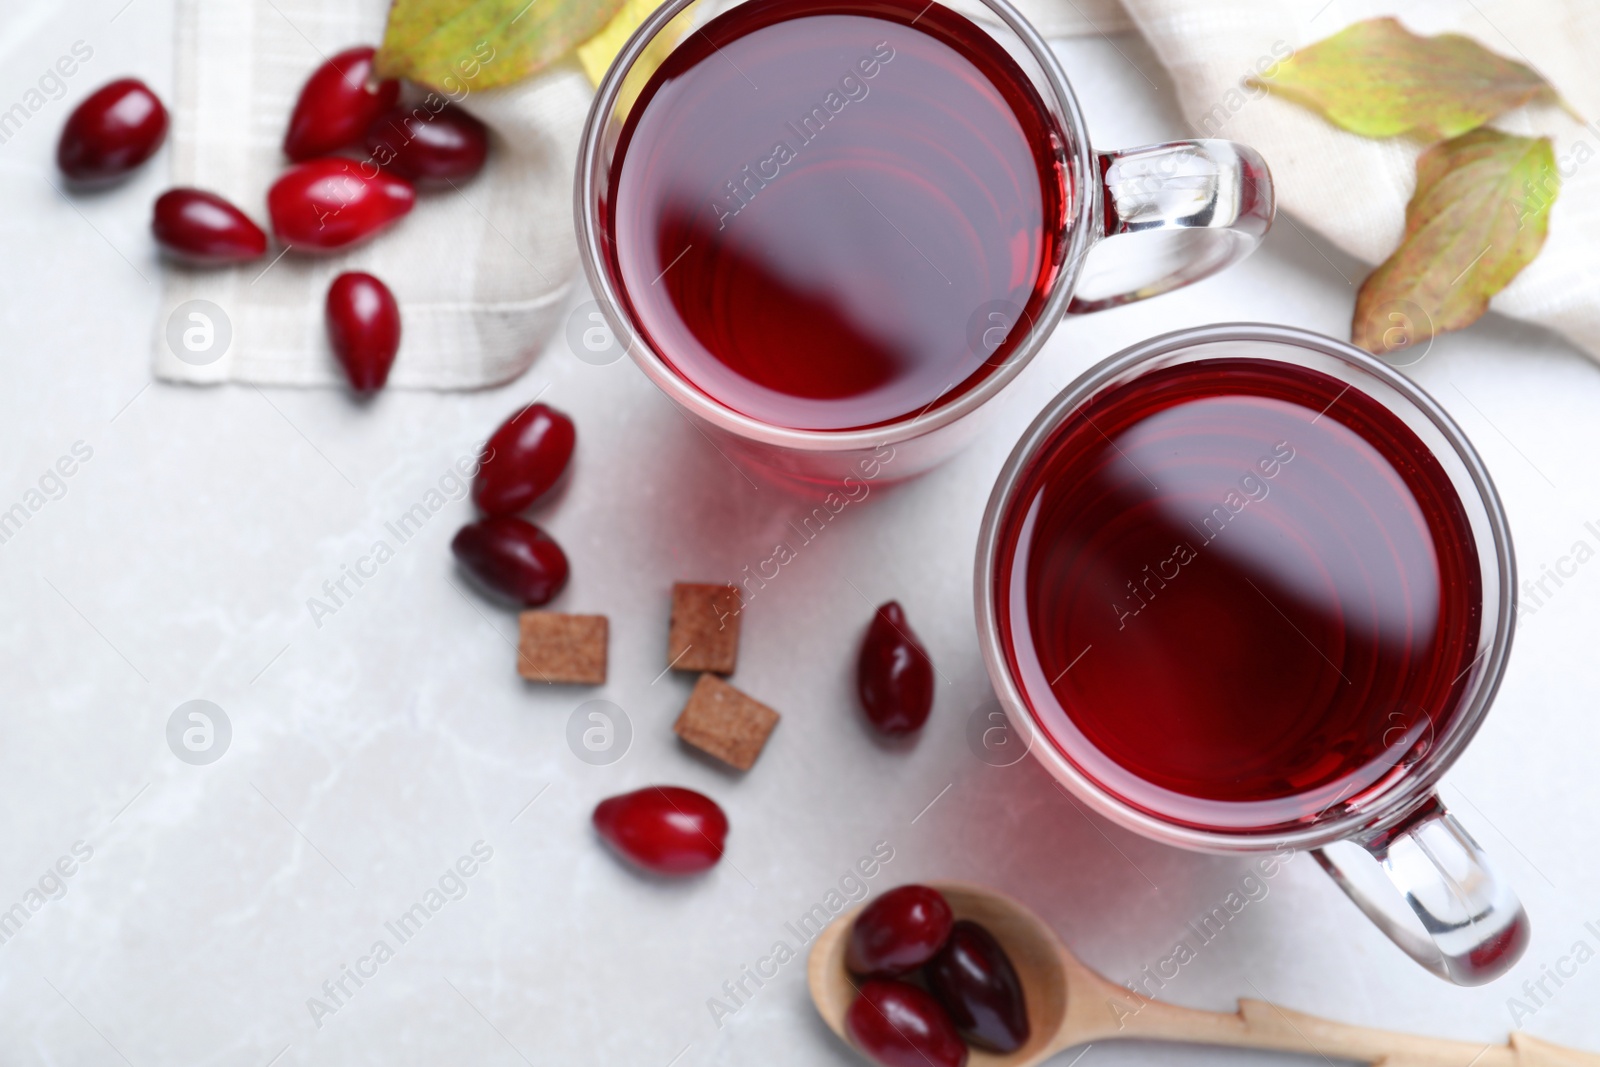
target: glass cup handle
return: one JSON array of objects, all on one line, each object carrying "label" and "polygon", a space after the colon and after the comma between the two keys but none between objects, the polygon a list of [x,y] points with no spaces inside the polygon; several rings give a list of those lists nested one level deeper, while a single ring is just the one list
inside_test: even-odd
[{"label": "glass cup handle", "polygon": [[1518,898],[1506,882],[1496,874],[1483,850],[1435,796],[1404,824],[1356,841],[1374,859],[1421,924],[1422,934],[1386,908],[1323,849],[1312,850],[1313,857],[1353,901],[1395,943],[1420,964],[1448,982],[1466,986],[1487,983],[1513,967],[1530,940],[1530,922]]},{"label": "glass cup handle", "polygon": [[[1172,142],[1098,155],[1104,220],[1102,239],[1091,249],[1067,311],[1085,313],[1125,304],[1179,288],[1217,272],[1247,256],[1261,242],[1274,217],[1274,190],[1267,164],[1254,149],[1224,140],[1207,139]],[[1162,231],[1162,239],[1122,240],[1122,236],[1149,232]]]}]

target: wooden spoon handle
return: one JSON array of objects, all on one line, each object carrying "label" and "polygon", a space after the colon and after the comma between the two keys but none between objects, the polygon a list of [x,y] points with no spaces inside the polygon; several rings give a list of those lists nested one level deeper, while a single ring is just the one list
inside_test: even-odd
[{"label": "wooden spoon handle", "polygon": [[1126,1012],[1118,1012],[1120,1028],[1108,1037],[1146,1039],[1297,1052],[1333,1060],[1343,1059],[1389,1067],[1529,1067],[1600,1067],[1600,1055],[1572,1050],[1542,1042],[1514,1032],[1506,1045],[1487,1045],[1382,1031],[1339,1023],[1254,1000],[1240,1000],[1237,1014],[1210,1013],[1141,998],[1135,1003],[1130,996]]}]

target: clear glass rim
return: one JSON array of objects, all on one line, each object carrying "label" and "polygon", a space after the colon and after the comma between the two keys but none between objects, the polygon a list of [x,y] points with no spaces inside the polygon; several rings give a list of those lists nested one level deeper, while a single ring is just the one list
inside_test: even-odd
[{"label": "clear glass rim", "polygon": [[[1226,853],[1269,850],[1275,847],[1314,848],[1399,822],[1427,797],[1477,732],[1499,688],[1510,650],[1515,623],[1516,571],[1508,520],[1486,468],[1465,434],[1432,397],[1396,370],[1355,346],[1305,329],[1262,323],[1223,323],[1171,332],[1128,347],[1091,368],[1053,399],[1022,435],[1001,470],[981,522],[975,564],[975,605],[981,654],[997,696],[1014,726],[1031,737],[1044,731],[1034,721],[1001,646],[994,581],[1001,526],[1023,471],[1053,430],[1108,383],[1166,355],[1208,343],[1228,341],[1259,341],[1307,349],[1345,362],[1381,380],[1424,415],[1443,436],[1464,466],[1487,517],[1499,583],[1494,634],[1485,653],[1480,653],[1475,678],[1458,711],[1458,722],[1440,745],[1382,801],[1381,811],[1355,811],[1300,830],[1237,832],[1201,829],[1175,823],[1132,807],[1081,771],[1044,737],[1030,748],[1073,792],[1107,818],[1146,837],[1195,850]],[[1480,560],[1490,554],[1480,545]]]},{"label": "clear glass rim", "polygon": [[1086,254],[1101,229],[1100,177],[1079,106],[1056,56],[1032,25],[1006,0],[979,0],[1022,42],[1042,70],[1051,95],[1070,127],[1077,203],[1056,285],[1025,337],[1005,362],[972,388],[945,404],[937,404],[917,416],[873,427],[845,430],[808,430],[770,425],[719,403],[678,375],[628,319],[605,265],[601,220],[593,216],[602,191],[606,149],[604,134],[625,82],[641,55],[665,26],[697,0],[670,0],[655,11],[630,38],[599,85],[582,133],[574,191],[574,207],[580,259],[594,296],[616,337],[624,340],[629,355],[651,380],[685,410],[742,438],[798,451],[850,451],[911,440],[954,423],[981,407],[1009,384],[1038,352],[1064,314]]}]

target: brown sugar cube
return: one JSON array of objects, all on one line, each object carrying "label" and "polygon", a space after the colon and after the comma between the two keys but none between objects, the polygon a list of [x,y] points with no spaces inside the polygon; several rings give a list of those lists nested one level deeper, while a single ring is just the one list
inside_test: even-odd
[{"label": "brown sugar cube", "polygon": [[675,733],[686,742],[742,771],[750,770],[780,718],[776,711],[753,699],[713,674],[707,673],[701,675],[674,727]]},{"label": "brown sugar cube", "polygon": [[742,599],[738,587],[727,584],[676,583],[673,588],[668,654],[668,664],[676,670],[728,674],[734,672],[738,651]]},{"label": "brown sugar cube", "polygon": [[525,679],[553,683],[601,685],[607,680],[608,619],[602,615],[581,615],[542,611],[527,611],[519,615],[518,673]]}]

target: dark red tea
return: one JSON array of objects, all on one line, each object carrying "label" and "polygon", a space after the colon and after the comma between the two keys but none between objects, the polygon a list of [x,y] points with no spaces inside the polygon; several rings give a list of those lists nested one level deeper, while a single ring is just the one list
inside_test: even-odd
[{"label": "dark red tea", "polygon": [[605,211],[611,270],[634,319],[679,375],[727,407],[774,425],[807,429],[864,428],[905,418],[973,387],[1020,342],[1056,276],[1070,191],[1056,127],[1022,70],[988,34],[955,12],[924,0],[752,0],[714,19],[683,42],[648,82],[622,130]]},{"label": "dark red tea", "polygon": [[1217,359],[1170,366],[1109,389],[1059,427],[1024,473],[1001,530],[996,591],[1003,646],[1035,716],[1058,749],[1091,779],[1135,807],[1181,825],[1236,831],[1292,826],[1373,795],[1404,774],[1451,724],[1477,649],[1482,594],[1478,552],[1458,495],[1434,455],[1402,420],[1364,392],[1319,372],[1265,359]]}]

